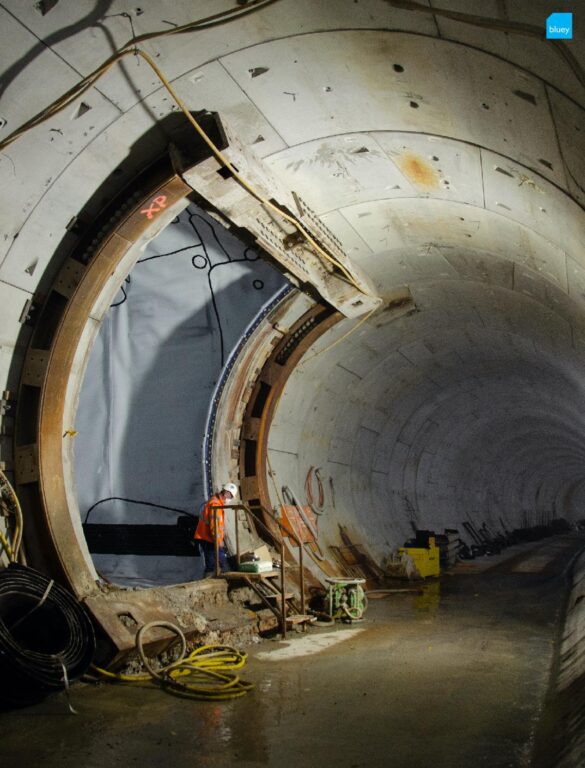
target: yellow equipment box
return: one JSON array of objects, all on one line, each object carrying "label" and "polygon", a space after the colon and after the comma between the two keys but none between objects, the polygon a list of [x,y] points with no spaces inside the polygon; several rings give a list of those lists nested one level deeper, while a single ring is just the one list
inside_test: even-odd
[{"label": "yellow equipment box", "polygon": [[399,548],[398,553],[405,554],[412,558],[413,562],[421,577],[425,578],[429,576],[440,576],[440,552],[438,547],[436,546],[434,537],[429,537],[429,547],[407,547]]}]

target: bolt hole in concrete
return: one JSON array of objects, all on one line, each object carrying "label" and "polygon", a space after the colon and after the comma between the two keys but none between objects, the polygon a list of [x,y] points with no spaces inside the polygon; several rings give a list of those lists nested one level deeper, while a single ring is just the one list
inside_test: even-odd
[{"label": "bolt hole in concrete", "polygon": [[398,64],[394,64],[393,67],[394,71],[398,73],[400,73],[404,72],[404,68],[402,65]]},{"label": "bolt hole in concrete", "polygon": [[513,90],[513,94],[527,102],[532,104],[535,106],[537,105],[537,101],[534,95],[520,90]]},{"label": "bolt hole in concrete", "polygon": [[269,67],[256,67],[248,70],[251,77],[251,78],[255,78],[269,71]]}]

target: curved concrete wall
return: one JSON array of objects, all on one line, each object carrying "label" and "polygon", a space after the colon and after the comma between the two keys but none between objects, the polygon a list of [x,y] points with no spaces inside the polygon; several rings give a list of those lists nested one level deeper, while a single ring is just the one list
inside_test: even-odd
[{"label": "curved concrete wall", "polygon": [[570,576],[572,582],[566,605],[566,610],[558,648],[558,656],[551,681],[547,704],[545,708],[544,729],[536,746],[534,757],[534,768],[547,768],[553,766],[560,768],[575,768],[583,764],[585,757],[585,734],[583,730],[583,720],[585,713],[585,655],[583,651],[585,640],[585,555],[580,555],[573,563]]},{"label": "curved concrete wall", "polygon": [[[583,305],[585,298],[584,216],[585,148],[582,40],[570,43],[574,66],[536,35],[550,9],[546,2],[465,3],[465,11],[494,19],[493,28],[418,7],[409,11],[382,0],[279,0],[230,23],[145,43],[190,109],[216,109],[238,135],[288,187],[301,194],[343,244],[348,254],[371,276],[388,306],[332,349],[301,365],[283,394],[269,441],[277,482],[301,492],[309,466],[320,466],[333,483],[335,503],[321,519],[324,542],[338,541],[337,525],[345,525],[379,557],[410,534],[412,525],[440,527],[472,518],[512,526],[555,514],[578,519],[582,497]],[[26,301],[43,290],[77,236],[70,222],[82,210],[90,218],[105,202],[93,193],[108,178],[112,190],[163,149],[169,138],[156,126],[175,106],[146,62],[129,56],[65,111],[10,144],[0,162],[3,189],[0,291],[4,317],[0,364],[1,381],[14,390],[28,331],[21,324]],[[47,13],[11,0],[0,11],[5,57],[12,62],[4,74],[3,137],[92,70],[133,35],[166,28],[208,14],[207,2],[163,2],[143,10],[125,2],[57,4]],[[352,328],[356,321],[343,321],[317,343],[318,352]],[[412,313],[394,311],[396,295],[412,296]],[[444,0],[443,9],[462,10],[459,0]],[[534,26],[502,32],[508,22]],[[9,461],[10,441],[3,438],[2,457]]]}]

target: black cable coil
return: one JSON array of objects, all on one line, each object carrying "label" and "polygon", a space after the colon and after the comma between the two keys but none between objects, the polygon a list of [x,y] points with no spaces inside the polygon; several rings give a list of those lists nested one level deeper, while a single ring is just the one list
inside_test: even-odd
[{"label": "black cable coil", "polygon": [[31,704],[41,700],[50,693],[68,689],[69,682],[81,676],[90,665],[95,649],[95,636],[91,622],[83,606],[64,588],[32,569],[14,563],[0,572],[0,699],[0,705],[5,707]]}]

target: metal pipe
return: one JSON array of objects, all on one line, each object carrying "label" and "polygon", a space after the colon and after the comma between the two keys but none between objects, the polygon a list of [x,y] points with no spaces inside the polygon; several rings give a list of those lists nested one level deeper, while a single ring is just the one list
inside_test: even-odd
[{"label": "metal pipe", "polygon": [[220,573],[219,560],[219,544],[217,532],[217,511],[218,507],[214,507],[212,510],[214,523],[213,534],[214,539],[215,555],[215,578],[219,577]]},{"label": "metal pipe", "polygon": [[280,577],[281,587],[281,601],[282,623],[282,632],[281,632],[283,639],[286,639],[286,600],[285,567],[285,553],[284,538],[282,538],[280,546],[281,552],[281,573]]},{"label": "metal pipe", "polygon": [[[286,618],[287,614],[286,597],[285,554],[285,543],[283,533],[291,537],[299,548],[299,558],[300,578],[299,583],[301,595],[301,603],[303,616],[305,612],[304,572],[303,553],[303,543],[293,532],[288,530],[277,517],[268,510],[262,507],[259,508],[272,519],[278,526],[281,530],[280,552],[281,562],[280,587],[281,589],[282,637],[286,639]],[[251,515],[251,509],[245,504],[237,504],[219,508],[235,510],[236,516],[236,544],[238,563],[239,565],[239,549],[238,526],[237,511],[242,508],[246,515]],[[263,521],[258,518],[253,516],[253,522],[258,525],[263,529],[274,539],[273,533]],[[218,566],[218,558],[216,553],[216,570]]]},{"label": "metal pipe", "polygon": [[305,607],[305,598],[304,575],[304,547],[301,545],[299,545],[299,567],[300,575],[299,573],[300,590],[301,612],[304,616],[306,614]]},{"label": "metal pipe", "polygon": [[238,508],[235,511],[235,528],[236,550],[236,558],[237,568],[239,571],[240,563],[240,551],[239,528],[239,521]]}]

